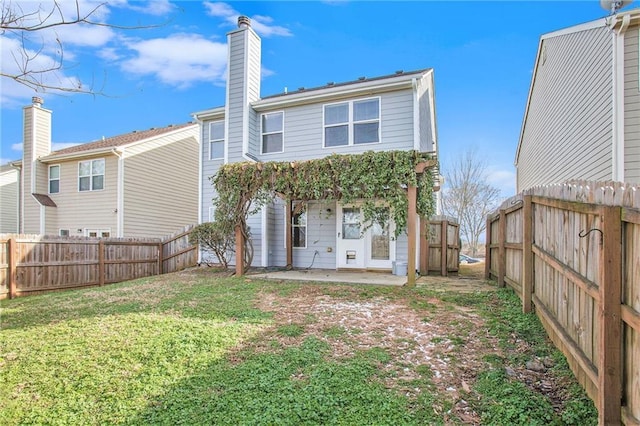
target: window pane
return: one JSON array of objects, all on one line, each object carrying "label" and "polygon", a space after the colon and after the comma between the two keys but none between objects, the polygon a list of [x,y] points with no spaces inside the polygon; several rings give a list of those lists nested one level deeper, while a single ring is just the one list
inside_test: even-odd
[{"label": "window pane", "polygon": [[79,190],[82,191],[86,191],[90,190],[90,178],[88,177],[80,177],[79,180]]},{"label": "window pane", "polygon": [[103,238],[107,238],[110,237],[110,232],[108,231],[102,231],[101,233],[101,237]]},{"label": "window pane", "polygon": [[224,139],[224,122],[212,122],[214,123],[210,123],[210,134],[209,139],[212,140],[220,140]]},{"label": "window pane", "polygon": [[283,127],[283,123],[282,125],[283,117],[283,113],[274,113],[272,114],[266,114],[262,116],[262,133],[282,132]]},{"label": "window pane", "polygon": [[282,133],[275,133],[277,134],[263,135],[263,147],[262,152],[265,153],[282,152]]},{"label": "window pane", "polygon": [[306,247],[306,227],[294,227],[293,230],[293,247],[302,248]]},{"label": "window pane", "polygon": [[60,167],[58,166],[51,166],[49,169],[49,178],[52,179],[58,179],[60,175]]},{"label": "window pane", "polygon": [[59,191],[59,180],[51,180],[49,183],[49,193],[58,193]]},{"label": "window pane", "polygon": [[224,157],[224,142],[211,142],[210,145],[210,159],[219,159]]},{"label": "window pane", "polygon": [[340,126],[329,127],[325,128],[325,147],[341,146],[348,145],[348,125]]},{"label": "window pane", "polygon": [[355,102],[354,102],[353,106],[354,110],[354,121],[368,120],[377,119],[379,118],[379,100],[377,99]]},{"label": "window pane", "polygon": [[303,213],[295,214],[293,216],[293,224],[299,226],[306,226],[306,212],[301,212]]},{"label": "window pane", "polygon": [[79,163],[79,176],[87,176],[91,174],[91,162],[89,161],[84,161]]},{"label": "window pane", "polygon": [[92,163],[92,174],[96,175],[97,174],[104,174],[105,166],[105,161],[101,159],[102,160],[93,160]]},{"label": "window pane", "polygon": [[343,239],[360,239],[360,228],[359,224],[349,224],[345,223],[344,225],[343,223]]},{"label": "window pane", "polygon": [[379,142],[378,133],[379,122],[374,122],[372,123],[354,124],[354,144],[370,143]]},{"label": "window pane", "polygon": [[92,190],[102,190],[103,188],[104,175],[99,175],[97,176],[93,176],[93,183]]},{"label": "window pane", "polygon": [[325,106],[324,113],[325,111],[324,124],[327,125],[344,123],[348,122],[348,103],[343,103],[345,104],[329,105]]}]

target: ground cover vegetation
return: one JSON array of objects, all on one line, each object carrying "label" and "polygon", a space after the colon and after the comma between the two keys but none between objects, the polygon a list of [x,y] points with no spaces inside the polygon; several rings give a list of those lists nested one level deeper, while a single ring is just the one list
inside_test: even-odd
[{"label": "ground cover vegetation", "polygon": [[597,424],[597,413],[573,378],[564,359],[551,345],[534,315],[521,315],[517,298],[507,290],[464,293],[433,290],[432,285],[410,288],[262,281],[251,276],[233,277],[204,268],[119,284],[1,301],[0,373],[0,424],[130,424],[310,425],[323,424],[375,425],[474,424]]}]

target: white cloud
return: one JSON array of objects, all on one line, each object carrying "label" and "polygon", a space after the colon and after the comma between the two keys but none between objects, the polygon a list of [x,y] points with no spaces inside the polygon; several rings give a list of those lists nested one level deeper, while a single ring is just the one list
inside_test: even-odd
[{"label": "white cloud", "polygon": [[501,190],[502,194],[507,196],[515,194],[515,187],[516,179],[515,172],[511,170],[498,169],[494,168],[489,168],[487,172],[487,179],[488,183],[497,188]]},{"label": "white cloud", "polygon": [[[167,0],[153,0],[146,3],[141,2],[131,3],[128,7],[132,10],[142,13],[157,16],[163,16],[168,14],[176,9],[176,5],[172,4]],[[142,7],[138,4],[143,3]]]},{"label": "white cloud", "polygon": [[14,151],[22,152],[23,148],[23,144],[21,143],[15,143],[11,145],[11,149]]},{"label": "white cloud", "polygon": [[[281,26],[273,25],[273,18],[261,15],[250,16],[252,28],[260,35],[265,37],[276,36],[291,36],[292,34],[289,29]],[[205,1],[204,5],[209,16],[220,17],[232,25],[237,25],[237,19],[241,14],[228,4],[221,2],[211,2]]]},{"label": "white cloud", "polygon": [[128,47],[137,52],[137,56],[122,63],[123,70],[139,75],[154,74],[163,82],[170,85],[185,88],[198,81],[209,81],[224,80],[227,55],[227,48],[225,44],[208,40],[197,34],[174,34],[166,38],[159,38],[129,43]]}]

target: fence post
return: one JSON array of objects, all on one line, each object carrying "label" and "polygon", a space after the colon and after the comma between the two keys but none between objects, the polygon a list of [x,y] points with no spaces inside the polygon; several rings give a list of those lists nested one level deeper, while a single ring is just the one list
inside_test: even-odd
[{"label": "fence post", "polygon": [[163,256],[164,242],[161,241],[158,245],[158,275],[162,275],[164,273]]},{"label": "fence post", "polygon": [[17,247],[16,242],[14,238],[9,238],[8,243],[7,252],[9,259],[9,266],[8,277],[9,281],[8,286],[9,294],[9,298],[12,299],[16,297],[16,285],[17,273],[16,269],[17,265]]},{"label": "fence post", "polygon": [[621,208],[613,206],[602,206],[601,214],[602,222],[602,243],[599,291],[600,301],[598,309],[598,317],[600,326],[599,343],[600,356],[598,362],[598,400],[599,424],[621,424],[621,400],[622,384],[621,347],[622,343],[621,334],[621,296],[622,274],[622,229]]},{"label": "fence post", "polygon": [[[486,221],[486,225],[485,258],[485,279],[490,281],[491,277],[491,257],[492,259],[491,250],[491,246],[493,242],[491,238],[492,232],[492,222],[491,215],[488,215]],[[463,247],[459,247],[460,253]]]},{"label": "fence post", "polygon": [[506,241],[506,214],[505,210],[500,210],[499,215],[499,225],[498,236],[499,242],[498,265],[498,287],[505,287],[505,282],[504,278],[506,273],[506,250],[505,245]]},{"label": "fence post", "polygon": [[448,260],[447,262],[448,254],[448,220],[442,220],[441,223],[441,267],[441,276],[448,276]]},{"label": "fence post", "polygon": [[532,195],[525,195],[523,202],[523,229],[522,252],[523,259],[522,282],[522,308],[524,313],[529,313],[532,308],[533,278],[533,216]]},{"label": "fence post", "polygon": [[99,267],[98,271],[99,277],[99,286],[103,286],[105,282],[105,247],[104,240],[100,239],[98,245]]}]

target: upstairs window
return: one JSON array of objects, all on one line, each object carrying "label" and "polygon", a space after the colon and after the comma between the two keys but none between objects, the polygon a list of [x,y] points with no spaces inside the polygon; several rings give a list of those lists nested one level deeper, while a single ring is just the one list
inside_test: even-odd
[{"label": "upstairs window", "polygon": [[60,165],[49,166],[49,193],[51,194],[58,193],[60,188]]},{"label": "upstairs window", "polygon": [[283,112],[275,112],[275,113],[262,114],[261,124],[262,146],[262,154],[283,152]]},{"label": "upstairs window", "polygon": [[104,189],[105,159],[98,159],[79,162],[79,175],[78,185],[79,191],[92,191]]},{"label": "upstairs window", "polygon": [[361,100],[325,105],[324,108],[324,147],[331,147],[361,144],[376,143],[380,142],[380,98],[372,98]]},{"label": "upstairs window", "polygon": [[210,160],[219,159],[224,158],[224,140],[225,136],[224,121],[218,121],[209,123],[209,155]]}]

